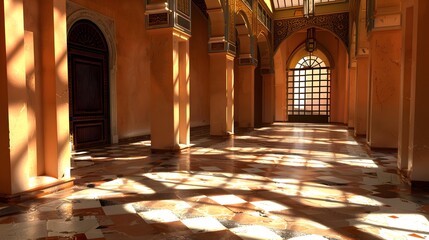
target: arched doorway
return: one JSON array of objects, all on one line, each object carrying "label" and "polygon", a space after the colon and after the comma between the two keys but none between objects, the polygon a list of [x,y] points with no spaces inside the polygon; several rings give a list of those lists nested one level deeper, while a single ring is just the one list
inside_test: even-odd
[{"label": "arched doorway", "polygon": [[310,53],[299,60],[296,64],[294,68],[289,69],[288,74],[288,101],[287,105],[288,113],[288,120],[291,122],[311,122],[328,123],[330,120],[330,100],[331,82],[330,84],[331,75],[329,66],[319,57]]},{"label": "arched doorway", "polygon": [[99,28],[92,22],[88,20],[79,20],[71,27],[68,37],[68,53],[69,75],[69,100],[70,128],[72,139],[74,149],[79,149],[103,145],[110,143],[110,116],[109,85],[108,64],[109,54],[108,47],[105,39]]}]

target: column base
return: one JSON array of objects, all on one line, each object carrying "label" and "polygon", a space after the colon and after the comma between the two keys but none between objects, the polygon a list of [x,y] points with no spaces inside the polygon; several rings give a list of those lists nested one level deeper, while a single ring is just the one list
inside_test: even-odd
[{"label": "column base", "polygon": [[66,179],[59,180],[51,177],[45,176],[37,176],[39,177],[34,177],[29,180],[34,183],[34,187],[29,190],[23,192],[12,194],[0,194],[0,202],[19,202],[27,200],[41,197],[48,194],[63,190],[70,187],[74,186],[74,178]]}]

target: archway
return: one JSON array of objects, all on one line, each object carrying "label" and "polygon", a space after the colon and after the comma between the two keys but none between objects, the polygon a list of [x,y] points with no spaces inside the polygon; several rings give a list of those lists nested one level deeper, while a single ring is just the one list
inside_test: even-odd
[{"label": "archway", "polygon": [[[287,108],[288,120],[291,122],[311,122],[328,123],[330,120],[331,96],[331,71],[325,55],[321,51],[317,51],[310,53],[300,50],[295,54],[300,56],[298,61],[288,69],[287,93]],[[304,53],[305,55],[301,57]]]},{"label": "archway", "polygon": [[109,66],[109,52],[107,43],[100,29],[92,22],[88,20],[79,20],[71,26],[68,36],[68,53],[69,75],[69,97],[70,129],[74,148],[79,149],[103,145],[110,143],[110,125],[109,76],[108,72]]},{"label": "archway", "polygon": [[[342,123],[347,123],[348,103],[347,101],[348,97],[347,85],[348,79],[348,64],[349,60],[347,47],[344,44],[343,40],[328,30],[320,28],[316,28],[315,40],[316,42],[316,49],[313,54],[322,53],[317,55],[324,62],[329,64],[330,70],[330,109],[329,122]],[[275,81],[275,121],[289,121],[288,104],[288,70],[295,67],[299,60],[308,54],[304,47],[307,39],[307,28],[293,34],[282,42],[276,50],[274,57]]]}]

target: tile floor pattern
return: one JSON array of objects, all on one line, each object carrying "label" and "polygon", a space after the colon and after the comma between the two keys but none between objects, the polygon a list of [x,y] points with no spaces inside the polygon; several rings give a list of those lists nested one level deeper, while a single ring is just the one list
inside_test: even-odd
[{"label": "tile floor pattern", "polygon": [[72,188],[29,201],[0,206],[0,239],[175,239],[253,239],[286,239],[301,240],[346,239],[429,239],[429,190],[415,191],[402,182],[395,171],[395,153],[367,152],[365,147],[354,139],[344,126],[327,125],[276,123],[276,124],[249,132],[241,132],[230,138],[209,137],[204,129],[192,134],[193,147],[179,154],[166,153],[150,154],[149,140],[74,153],[72,164],[76,185]]}]

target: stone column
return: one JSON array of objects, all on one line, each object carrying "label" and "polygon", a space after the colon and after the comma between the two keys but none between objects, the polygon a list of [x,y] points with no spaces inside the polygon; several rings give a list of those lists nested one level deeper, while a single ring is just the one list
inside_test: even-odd
[{"label": "stone column", "polygon": [[356,136],[361,135],[365,135],[367,130],[367,123],[368,101],[368,83],[369,73],[368,64],[369,60],[368,59],[368,55],[358,55],[356,59],[356,94],[355,119],[355,124],[354,133]]},{"label": "stone column", "polygon": [[151,49],[157,51],[152,54],[151,69],[151,148],[155,151],[159,150],[164,151],[176,151],[189,146],[189,131],[190,127],[189,120],[189,106],[190,102],[189,95],[189,35],[173,28],[159,28],[150,30],[151,38]]},{"label": "stone column", "polygon": [[401,48],[402,44],[401,38],[402,34],[400,29],[394,29],[392,30],[385,30],[373,31],[369,39],[370,43],[370,66],[369,107],[367,138],[370,147],[375,148],[397,148],[398,142],[399,106],[401,57]]},{"label": "stone column", "polygon": [[60,179],[70,177],[70,151],[69,138],[70,134],[69,127],[69,113],[68,74],[67,51],[67,43],[66,0],[49,0],[40,2],[41,22],[42,26],[41,33],[43,41],[42,56],[43,65],[42,69],[43,89],[43,101],[44,111],[43,115],[44,123],[44,141],[45,165],[46,175]]},{"label": "stone column", "polygon": [[355,126],[355,122],[356,102],[356,61],[352,61],[349,70],[349,102],[348,121],[348,127],[350,128],[354,128]]},{"label": "stone column", "polygon": [[429,121],[429,113],[428,109],[429,95],[428,93],[429,89],[427,58],[429,55],[429,48],[427,44],[429,40],[429,31],[427,31],[427,16],[429,13],[429,2],[425,0],[416,0],[414,8],[414,19],[413,23],[414,27],[413,36],[413,49],[412,60],[413,58],[411,89],[410,129],[409,148],[409,162],[408,167],[410,174],[411,181],[416,184],[422,182],[427,185],[429,181],[429,176],[428,172],[429,166],[429,129],[428,125]]},{"label": "stone column", "polygon": [[239,87],[238,94],[239,101],[238,112],[238,126],[241,128],[254,128],[254,73],[256,66],[252,64],[247,65],[240,65],[238,71],[239,69],[238,89]]},{"label": "stone column", "polygon": [[413,7],[409,7],[403,6],[402,22],[404,27],[402,33],[402,55],[401,60],[402,64],[401,73],[400,96],[399,134],[398,149],[398,168],[402,170],[407,170],[408,166],[408,158],[409,152],[408,152],[410,128],[410,108],[412,68],[412,60],[413,20]]},{"label": "stone column", "polygon": [[28,147],[27,100],[26,78],[25,73],[24,30],[23,0],[4,0],[1,4],[2,17],[1,21],[2,27],[0,32],[1,36],[0,41],[0,72],[1,76],[0,87],[0,157],[1,164],[0,173],[0,194],[12,194],[27,190],[30,176],[29,170]]},{"label": "stone column", "polygon": [[273,72],[268,72],[270,73],[263,73],[263,123],[270,124],[274,122],[274,112],[275,102],[274,104],[275,98],[275,80],[274,78],[275,76]]},{"label": "stone column", "polygon": [[234,134],[234,55],[231,54],[225,51],[226,52],[215,52],[209,53],[210,57],[210,135],[223,136]]}]

